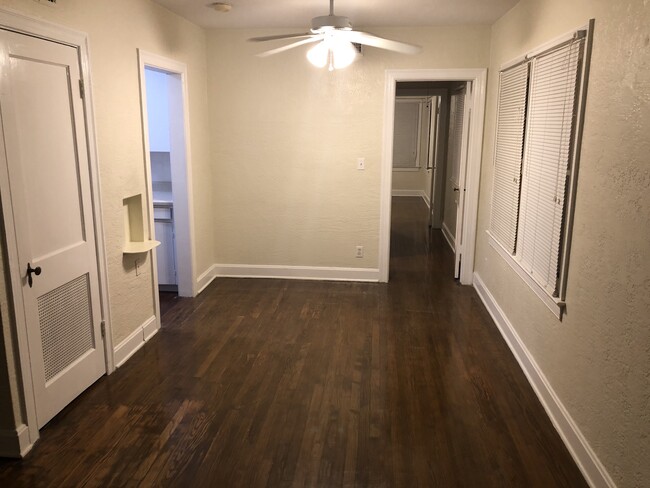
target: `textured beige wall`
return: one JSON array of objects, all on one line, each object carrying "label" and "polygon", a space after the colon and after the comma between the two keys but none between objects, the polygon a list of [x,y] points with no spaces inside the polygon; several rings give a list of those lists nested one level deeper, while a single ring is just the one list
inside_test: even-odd
[{"label": "textured beige wall", "polygon": [[[650,288],[650,124],[650,4],[646,1],[609,1],[524,0],[493,26],[492,43],[476,262],[478,272],[512,323],[582,432],[619,487],[646,487],[650,481]],[[567,293],[567,315],[560,323],[488,244],[485,233],[489,221],[497,79],[497,72],[501,64],[555,37],[584,24],[592,17],[596,19],[595,36],[580,168]]]},{"label": "textured beige wall", "polygon": [[[469,27],[403,28],[373,29],[378,34],[424,45],[423,53],[416,56],[399,55],[368,49],[360,60],[346,70],[330,72],[312,67],[305,58],[306,48],[300,48],[268,58],[254,57],[267,46],[246,42],[249,37],[292,30],[233,30],[211,31],[208,37],[212,157],[214,166],[215,247],[217,263],[295,265],[374,268],[378,267],[379,196],[385,78],[385,69],[412,68],[485,68],[489,61],[489,26]],[[357,157],[366,157],[366,171],[355,169]],[[355,245],[365,246],[365,258],[355,258]]]},{"label": "textured beige wall", "polygon": [[[186,63],[188,68],[190,122],[195,214],[197,275],[206,270],[214,261],[212,235],[211,167],[209,161],[206,68],[206,40],[204,31],[148,0],[114,0],[107,2],[80,0],[63,0],[54,8],[24,0],[0,0],[0,6],[88,33],[90,45],[92,78],[106,246],[108,261],[113,341],[117,345],[154,313],[151,263],[149,259],[142,263],[137,276],[131,259],[124,259],[122,252],[123,239],[122,198],[138,193],[145,193],[145,173],[137,53],[138,48]],[[6,294],[5,282],[0,282],[0,295]]]}]

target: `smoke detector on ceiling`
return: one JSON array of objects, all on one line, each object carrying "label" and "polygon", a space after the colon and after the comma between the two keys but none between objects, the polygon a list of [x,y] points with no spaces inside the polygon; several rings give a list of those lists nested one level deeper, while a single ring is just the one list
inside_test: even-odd
[{"label": "smoke detector on ceiling", "polygon": [[208,6],[218,12],[225,13],[229,12],[232,8],[232,5],[227,3],[221,2],[215,2],[208,5]]}]

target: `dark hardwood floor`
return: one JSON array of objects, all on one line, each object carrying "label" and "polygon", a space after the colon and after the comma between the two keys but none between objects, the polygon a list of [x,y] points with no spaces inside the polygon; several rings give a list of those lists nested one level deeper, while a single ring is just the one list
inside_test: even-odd
[{"label": "dark hardwood floor", "polygon": [[159,292],[159,299],[161,316],[165,316],[168,311],[179,303],[183,300],[178,294],[177,292]]},{"label": "dark hardwood floor", "polygon": [[452,278],[452,255],[438,230],[429,235],[426,226],[426,208],[419,198],[397,198],[394,203],[390,284],[373,284],[251,279],[218,279],[196,299],[177,299],[164,310],[162,330],[118,371],[101,379],[43,429],[40,440],[25,460],[0,460],[0,486],[142,486],[223,487],[292,486],[327,487],[350,486],[387,487],[575,487],[587,486],[524,376],[472,287],[459,286]]}]

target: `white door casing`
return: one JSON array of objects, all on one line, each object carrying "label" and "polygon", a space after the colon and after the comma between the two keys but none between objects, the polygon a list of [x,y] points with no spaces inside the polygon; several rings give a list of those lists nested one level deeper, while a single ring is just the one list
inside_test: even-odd
[{"label": "white door casing", "polygon": [[[7,170],[11,208],[22,289],[13,291],[22,295],[37,422],[39,429],[106,371],[104,344],[101,332],[101,310],[98,257],[92,201],[85,116],[80,84],[81,74],[79,50],[75,47],[4,30],[0,31],[2,78],[0,85],[3,138],[0,153]],[[26,273],[28,263],[34,268],[41,267],[41,275],[32,274],[33,286],[29,285]]]}]

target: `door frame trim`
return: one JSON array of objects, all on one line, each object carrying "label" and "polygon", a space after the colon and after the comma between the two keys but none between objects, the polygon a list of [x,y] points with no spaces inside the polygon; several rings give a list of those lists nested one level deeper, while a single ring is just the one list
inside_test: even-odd
[{"label": "door frame trim", "polygon": [[[108,267],[106,254],[102,213],[100,183],[95,125],[95,119],[90,66],[89,39],[87,34],[43,20],[30,17],[6,8],[0,8],[0,29],[7,30],[54,42],[66,44],[78,50],[81,75],[85,90],[83,105],[85,115],[92,210],[94,219],[99,283],[101,319],[105,323],[104,354],[107,375],[115,371],[110,313],[110,306],[108,288]],[[10,287],[7,291],[13,306],[13,310],[21,384],[16,387],[21,396],[20,401],[26,418],[16,419],[17,427],[22,423],[28,427],[28,445],[20,444],[20,451],[17,455],[24,456],[39,437],[39,432],[36,417],[36,407],[27,339],[27,327],[22,296],[21,269],[18,257],[18,249],[9,188],[6,160],[0,167],[0,185],[10,279]]]},{"label": "door frame trim", "polygon": [[476,240],[481,161],[487,78],[487,69],[396,69],[386,70],[385,79],[384,113],[380,192],[379,265],[380,282],[388,282],[389,276],[391,216],[392,160],[394,123],[394,104],[397,82],[410,81],[471,81],[473,85],[472,116],[468,149],[465,188],[465,206],[463,214],[462,242],[461,251],[465,265],[461,270],[460,282],[470,286],[473,282],[474,260]]},{"label": "door frame trim", "polygon": [[[194,297],[198,294],[198,286],[196,274],[193,196],[192,161],[190,139],[190,123],[188,85],[188,70],[186,64],[139,48],[138,54],[142,123],[143,129],[143,144],[147,190],[147,201],[149,229],[150,236],[155,235],[155,225],[153,213],[153,197],[150,152],[146,90],[145,71],[146,67],[157,69],[180,77],[183,115],[184,147],[180,149],[184,156],[185,161],[181,181],[175,180],[172,172],[172,182],[173,188],[180,184],[180,190],[186,194],[178,199],[173,195],[174,213],[174,228],[176,236],[175,250],[178,287],[179,296]],[[158,289],[157,258],[156,253],[152,253],[153,279],[153,292],[155,300],[156,314],[159,328],[161,322]],[[178,226],[177,215],[181,218],[180,222],[186,221],[186,225]],[[188,271],[179,273],[179,269]],[[183,205],[179,205],[177,201],[181,201]]]}]

